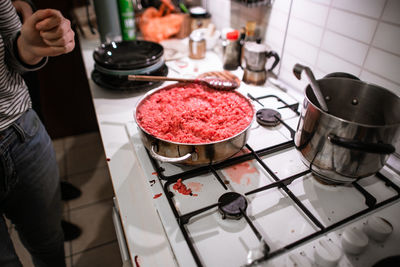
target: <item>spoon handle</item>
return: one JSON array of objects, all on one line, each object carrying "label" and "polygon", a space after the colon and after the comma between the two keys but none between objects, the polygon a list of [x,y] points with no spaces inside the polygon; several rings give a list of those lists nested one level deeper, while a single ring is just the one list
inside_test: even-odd
[{"label": "spoon handle", "polygon": [[312,90],[317,99],[317,100],[323,111],[328,112],[328,107],[325,100],[323,95],[313,73],[309,67],[301,65],[302,64],[295,64],[293,71],[297,79],[301,80],[301,74],[303,71],[305,72],[310,84]]},{"label": "spoon handle", "polygon": [[137,75],[128,75],[128,80],[135,81],[171,81],[186,82],[184,83],[191,82],[196,82],[196,80],[194,79],[181,78],[177,78],[161,76],[155,76]]}]

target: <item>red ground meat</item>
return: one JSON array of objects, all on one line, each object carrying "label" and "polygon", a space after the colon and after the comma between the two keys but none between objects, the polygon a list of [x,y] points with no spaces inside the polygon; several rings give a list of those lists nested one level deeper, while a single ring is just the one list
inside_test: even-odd
[{"label": "red ground meat", "polygon": [[237,93],[225,91],[219,91],[211,89],[206,86],[198,84],[189,84],[183,86],[160,90],[143,101],[137,111],[137,121],[144,130],[160,139],[182,143],[207,143],[222,140],[231,137],[245,129],[251,121],[253,116],[253,109],[248,101]]}]

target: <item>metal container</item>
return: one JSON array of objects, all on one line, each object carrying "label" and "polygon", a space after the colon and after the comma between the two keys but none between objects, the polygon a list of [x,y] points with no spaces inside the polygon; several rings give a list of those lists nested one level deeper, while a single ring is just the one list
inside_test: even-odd
[{"label": "metal container", "polygon": [[189,39],[189,57],[193,59],[201,59],[205,58],[206,52],[206,41],[204,32],[199,30],[195,30],[190,34]]},{"label": "metal container", "polygon": [[[232,156],[241,150],[248,141],[250,127],[254,119],[254,107],[253,109],[253,118],[246,128],[232,137],[219,141],[207,143],[198,143],[194,144],[174,142],[155,137],[140,126],[137,120],[136,110],[140,107],[141,103],[151,95],[161,90],[182,85],[178,83],[161,88],[156,89],[149,92],[139,101],[136,107],[134,117],[139,129],[139,133],[142,141],[152,157],[163,162],[174,163],[178,163],[186,165],[205,165],[220,162]],[[251,107],[253,106],[248,98],[236,91],[232,91],[247,100]]]},{"label": "metal container", "polygon": [[266,70],[266,64],[268,59],[272,57],[274,58],[274,62],[268,71],[272,71],[276,67],[280,60],[278,54],[274,51],[270,51],[267,46],[263,44],[259,44],[255,42],[246,42],[244,46],[244,58],[245,68],[252,71],[262,71]]},{"label": "metal container", "polygon": [[329,77],[317,81],[327,102],[329,113],[323,111],[319,106],[310,86],[306,88],[303,107],[294,140],[296,147],[300,152],[304,163],[317,175],[328,182],[344,184],[352,182],[360,178],[375,174],[384,166],[389,154],[395,151],[393,145],[399,137],[400,131],[400,98],[384,88],[357,80],[346,78]]}]

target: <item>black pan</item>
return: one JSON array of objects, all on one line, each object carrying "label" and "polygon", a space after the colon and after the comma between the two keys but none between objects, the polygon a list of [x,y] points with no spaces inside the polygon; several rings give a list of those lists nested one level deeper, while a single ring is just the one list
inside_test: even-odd
[{"label": "black pan", "polygon": [[145,68],[153,65],[162,60],[163,53],[164,51],[162,46],[156,43],[147,41],[137,40],[132,41],[112,42],[107,44],[103,44],[94,51],[93,56],[95,63],[105,68],[117,70],[129,70]]}]

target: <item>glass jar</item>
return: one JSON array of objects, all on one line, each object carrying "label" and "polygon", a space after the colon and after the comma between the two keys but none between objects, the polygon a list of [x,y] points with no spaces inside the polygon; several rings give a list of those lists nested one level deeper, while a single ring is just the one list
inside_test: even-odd
[{"label": "glass jar", "polygon": [[206,41],[203,32],[198,30],[194,30],[190,35],[189,38],[189,57],[193,59],[201,59],[205,58],[206,52]]}]

